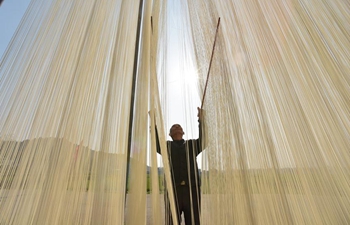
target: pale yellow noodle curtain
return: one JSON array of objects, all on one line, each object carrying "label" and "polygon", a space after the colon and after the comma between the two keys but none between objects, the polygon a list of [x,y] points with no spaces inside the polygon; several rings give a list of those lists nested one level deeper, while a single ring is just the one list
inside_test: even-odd
[{"label": "pale yellow noodle curtain", "polygon": [[210,76],[207,97],[204,107],[206,111],[205,121],[208,147],[206,151],[207,157],[203,159],[205,172],[202,177],[203,202],[202,207],[202,224],[348,224],[350,219],[348,211],[349,205],[349,146],[349,99],[350,95],[349,74],[350,53],[349,24],[349,4],[345,1],[257,1],[190,1],[189,6],[196,49],[197,62],[200,67],[207,67],[217,19],[221,16],[221,24],[212,69]]},{"label": "pale yellow noodle curtain", "polygon": [[[174,99],[167,91],[170,87],[168,74],[173,67],[168,46],[171,42],[169,20],[172,10],[181,15],[175,37],[180,60],[177,78],[184,80],[184,91],[176,97],[184,106],[185,127],[190,127],[190,108],[197,107],[187,91],[188,65],[195,65],[193,74],[198,75],[199,96],[203,93],[218,17],[221,21],[204,106],[205,149],[201,159],[202,199],[201,224],[349,224],[350,190],[349,168],[350,160],[350,33],[349,29],[350,5],[346,0],[326,1],[307,0],[237,1],[217,0],[213,1],[183,0],[177,5],[172,1],[144,1],[136,84],[136,92],[132,90],[135,47],[139,1],[103,1],[33,0],[2,59],[0,65],[0,224],[149,224],[162,224],[164,216],[163,194],[159,191],[155,146],[154,125],[157,124],[163,150],[170,123],[170,105]],[[130,119],[133,121],[129,170],[127,157]],[[165,176],[170,180],[166,153],[163,157]],[[135,95],[134,114],[130,116],[132,91]],[[152,183],[149,197],[146,192],[148,181]],[[146,171],[149,165],[151,172],[148,178]],[[174,198],[169,199],[174,210]],[[126,183],[128,172],[130,180]]]},{"label": "pale yellow noodle curtain", "polygon": [[37,0],[32,2],[10,46],[2,59],[0,72],[1,86],[0,98],[1,108],[0,126],[1,150],[0,223],[9,224],[124,224],[125,189],[130,105],[137,20],[139,1],[43,1]]}]

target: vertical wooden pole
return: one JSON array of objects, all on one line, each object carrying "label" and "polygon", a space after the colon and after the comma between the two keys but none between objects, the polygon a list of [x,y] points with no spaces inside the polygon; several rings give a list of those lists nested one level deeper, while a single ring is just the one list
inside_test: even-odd
[{"label": "vertical wooden pole", "polygon": [[126,178],[125,197],[125,201],[127,192],[129,177],[130,164],[131,146],[133,126],[134,112],[136,82],[137,76],[139,57],[139,52],[141,40],[141,28],[143,12],[144,0],[140,0],[139,6],[138,21],[136,34],[135,49],[134,55],[133,76],[132,82],[131,101],[130,105],[129,126],[128,142],[127,157],[127,165]]}]

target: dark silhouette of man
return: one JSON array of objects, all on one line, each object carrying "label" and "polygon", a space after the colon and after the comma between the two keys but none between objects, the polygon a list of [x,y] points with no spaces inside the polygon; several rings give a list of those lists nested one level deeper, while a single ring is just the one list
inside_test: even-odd
[{"label": "dark silhouette of man", "polygon": [[[173,141],[167,141],[167,149],[169,158],[169,162],[175,199],[178,221],[181,222],[181,214],[184,213],[185,223],[187,225],[200,225],[200,209],[201,203],[200,180],[196,158],[198,154],[202,152],[201,139],[201,129],[200,125],[201,119],[201,109],[198,107],[199,137],[198,139],[183,140],[184,132],[180,124],[174,124],[171,128],[169,134]],[[166,213],[166,224],[172,225],[173,223],[172,217],[170,211],[169,212],[170,207],[167,194],[165,194],[165,206],[169,213]],[[157,141],[157,152],[161,154],[161,153],[157,130],[156,129]]]}]

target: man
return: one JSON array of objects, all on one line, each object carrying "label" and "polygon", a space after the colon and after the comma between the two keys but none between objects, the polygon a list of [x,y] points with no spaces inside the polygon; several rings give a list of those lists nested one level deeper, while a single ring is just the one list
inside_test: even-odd
[{"label": "man", "polygon": [[[200,191],[200,178],[198,172],[198,167],[196,157],[202,150],[201,141],[201,131],[200,127],[201,109],[198,107],[199,129],[199,139],[184,140],[183,138],[184,132],[182,128],[179,124],[174,124],[171,128],[169,134],[173,141],[167,141],[167,147],[173,187],[177,212],[178,221],[180,222],[182,212],[184,213],[185,223],[187,225],[200,225],[200,204],[201,200]],[[166,224],[173,225],[171,214],[169,211]],[[157,132],[156,130],[157,140],[157,152],[161,154],[160,146]],[[167,202],[165,207],[169,208],[169,204]],[[166,201],[169,199],[166,195]]]}]

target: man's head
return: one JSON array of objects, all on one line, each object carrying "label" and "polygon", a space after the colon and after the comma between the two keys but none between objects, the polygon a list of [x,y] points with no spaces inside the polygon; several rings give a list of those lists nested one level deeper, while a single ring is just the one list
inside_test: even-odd
[{"label": "man's head", "polygon": [[181,126],[182,125],[176,124],[174,124],[171,128],[169,134],[171,136],[173,140],[182,140],[183,138],[184,132]]}]

